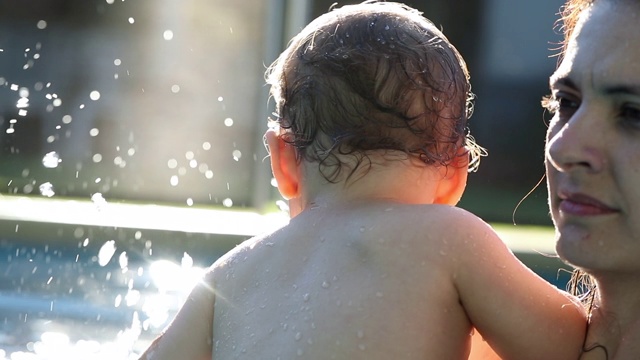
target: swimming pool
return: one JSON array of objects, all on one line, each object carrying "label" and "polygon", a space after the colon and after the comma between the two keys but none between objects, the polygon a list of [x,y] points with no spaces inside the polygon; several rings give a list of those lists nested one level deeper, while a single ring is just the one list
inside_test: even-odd
[{"label": "swimming pool", "polygon": [[[232,247],[255,234],[272,230],[285,224],[287,220],[284,214],[265,215],[249,212],[148,205],[92,203],[84,201],[0,196],[0,327],[0,360],[43,359],[136,359],[175,314],[203,270]],[[548,232],[527,240],[509,227],[498,227],[498,231],[513,250],[525,263],[548,280],[562,287],[567,279],[558,276],[559,260],[538,253],[552,251]]]},{"label": "swimming pool", "polygon": [[173,316],[204,269],[231,248],[254,234],[280,226],[287,221],[283,215],[266,216],[251,212],[215,210],[152,205],[98,204],[83,201],[1,196],[0,207],[0,342],[0,359],[134,359],[164,327]]}]

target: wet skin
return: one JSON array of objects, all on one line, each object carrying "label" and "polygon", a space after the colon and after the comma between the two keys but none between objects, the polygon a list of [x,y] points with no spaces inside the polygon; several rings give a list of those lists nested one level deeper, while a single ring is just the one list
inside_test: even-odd
[{"label": "wet skin", "polygon": [[638,33],[640,4],[630,1],[596,1],[589,11],[584,12],[561,64],[550,80],[555,114],[548,128],[546,163],[551,213],[557,229],[557,252],[563,259],[593,275],[597,283],[599,296],[596,301],[585,346],[594,350],[584,354],[582,359],[604,359],[606,350],[609,359],[637,359],[640,352],[640,240],[640,37]]}]

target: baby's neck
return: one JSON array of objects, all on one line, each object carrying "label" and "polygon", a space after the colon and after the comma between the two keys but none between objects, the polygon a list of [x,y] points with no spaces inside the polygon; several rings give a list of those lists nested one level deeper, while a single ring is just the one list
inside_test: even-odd
[{"label": "baby's neck", "polygon": [[[375,165],[367,172],[336,183],[331,183],[316,174],[310,174],[305,181],[302,191],[301,205],[302,209],[312,206],[329,206],[333,204],[350,203],[360,201],[385,201],[412,204],[429,204],[434,202],[435,194],[438,185],[440,173],[434,168],[413,166],[401,161]],[[321,179],[314,181],[310,179]]]}]

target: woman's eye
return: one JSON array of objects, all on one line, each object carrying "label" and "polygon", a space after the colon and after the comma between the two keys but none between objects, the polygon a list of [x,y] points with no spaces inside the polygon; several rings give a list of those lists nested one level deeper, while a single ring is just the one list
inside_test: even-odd
[{"label": "woman's eye", "polygon": [[621,107],[620,112],[620,116],[624,125],[631,126],[634,128],[640,128],[640,107],[638,106],[625,104]]},{"label": "woman's eye", "polygon": [[626,105],[622,107],[620,116],[626,120],[632,122],[636,123],[640,123],[640,107],[628,105]]},{"label": "woman's eye", "polygon": [[558,111],[560,112],[565,111],[569,111],[573,112],[574,111],[579,107],[579,103],[568,98],[562,97],[558,97],[557,99],[558,107]]},{"label": "woman's eye", "polygon": [[562,117],[570,117],[577,109],[580,105],[580,103],[560,93],[555,94],[550,96],[543,99],[543,105],[546,109],[555,114],[557,113]]}]

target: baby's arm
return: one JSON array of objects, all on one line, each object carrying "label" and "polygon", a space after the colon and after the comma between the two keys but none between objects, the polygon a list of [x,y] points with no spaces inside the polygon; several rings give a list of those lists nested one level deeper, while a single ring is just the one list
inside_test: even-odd
[{"label": "baby's arm", "polygon": [[212,336],[215,296],[212,285],[213,283],[211,273],[207,274],[194,288],[186,301],[172,322],[160,336],[156,338],[146,351],[142,354],[139,360],[173,360],[178,359],[211,360],[212,356]]},{"label": "baby's arm", "polygon": [[575,299],[551,285],[522,264],[499,238],[490,226],[468,212],[465,216],[455,218],[460,221],[465,221],[464,225],[451,226],[460,240],[454,242],[458,248],[454,250],[459,257],[453,262],[454,272],[453,277],[463,306],[473,324],[482,336],[503,359],[531,360],[578,359],[586,331],[586,316],[583,308]]}]

